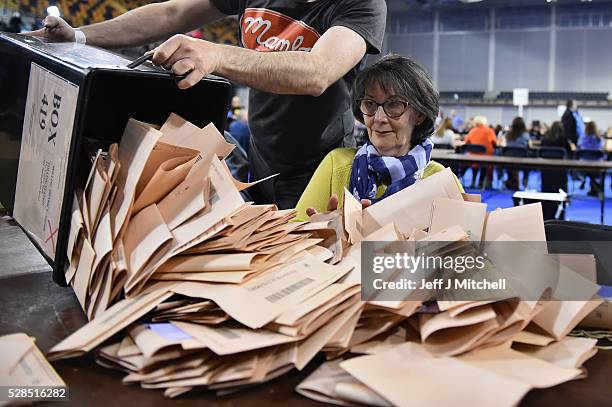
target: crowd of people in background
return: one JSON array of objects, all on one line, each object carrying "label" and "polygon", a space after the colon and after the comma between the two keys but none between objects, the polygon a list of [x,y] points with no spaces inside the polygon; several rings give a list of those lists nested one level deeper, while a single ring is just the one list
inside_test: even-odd
[{"label": "crowd of people in background", "polygon": [[[515,117],[509,125],[490,124],[485,116],[480,115],[463,119],[453,108],[446,114],[441,109],[435,123],[436,129],[431,139],[436,148],[457,149],[467,144],[476,144],[485,146],[484,154],[493,155],[498,147],[516,147],[524,149],[532,149],[540,147],[560,147],[566,151],[566,158],[572,158],[578,150],[604,150],[606,138],[612,139],[612,127],[603,133],[593,120],[583,118],[578,111],[576,101],[568,100],[566,104],[566,110],[561,119],[548,124],[540,120],[532,120],[529,127],[522,117]],[[239,98],[235,96],[232,100],[232,106],[228,114],[228,130],[244,151],[248,154],[250,133],[249,132],[247,112],[242,105]],[[472,187],[485,188],[492,178],[492,169],[473,167]],[[602,188],[596,174],[572,174],[582,181],[581,188],[585,187],[587,178],[589,178],[589,195],[597,196]],[[516,190],[520,188],[518,170],[506,171],[507,175],[504,185],[507,189]],[[362,123],[356,121],[354,136],[357,148],[367,142],[367,134]],[[523,170],[522,186],[527,188],[528,171]],[[567,189],[567,182],[559,185],[562,189]]]},{"label": "crowd of people in background", "polygon": [[[437,130],[431,140],[440,148],[457,148],[467,144],[477,144],[485,147],[483,154],[494,155],[496,147],[513,147],[521,149],[534,149],[540,147],[560,147],[566,150],[566,158],[573,158],[578,151],[589,150],[604,150],[606,146],[606,138],[612,138],[612,127],[605,132],[600,131],[595,121],[582,117],[578,111],[576,100],[567,100],[566,109],[560,120],[548,124],[539,120],[533,120],[529,128],[522,117],[515,117],[510,125],[504,127],[500,124],[494,125],[488,124],[486,116],[476,116],[468,118],[464,121],[455,110],[450,110],[446,116],[441,110],[437,122]],[[573,175],[582,181],[581,189],[586,184],[585,178],[589,178],[589,195],[597,196],[602,188],[596,175],[587,173]],[[517,171],[508,171],[508,176],[504,185],[509,189],[519,189]],[[473,186],[483,187],[483,175],[481,171],[477,186],[476,179],[479,172],[478,168],[474,168]],[[528,172],[524,171],[523,186],[527,186]],[[492,176],[488,170],[487,177],[490,182]],[[605,152],[601,156],[605,159]]]}]

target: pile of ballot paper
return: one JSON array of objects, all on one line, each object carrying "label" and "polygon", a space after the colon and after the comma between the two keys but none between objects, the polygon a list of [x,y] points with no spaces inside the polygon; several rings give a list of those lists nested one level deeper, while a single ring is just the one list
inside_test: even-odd
[{"label": "pile of ballot paper", "polygon": [[[47,353],[52,360],[78,356],[94,350],[98,364],[125,372],[124,383],[162,391],[170,398],[197,389],[211,389],[223,394],[268,381],[293,369],[302,369],[321,351],[331,360],[342,355],[345,360],[328,362],[297,388],[300,393],[316,399],[341,404],[407,405],[418,404],[515,405],[530,388],[552,386],[581,376],[580,364],[595,353],[594,342],[565,336],[598,305],[599,301],[545,301],[505,298],[498,301],[452,301],[430,298],[387,301],[361,298],[361,246],[366,241],[450,242],[458,246],[468,241],[546,241],[540,204],[535,204],[489,212],[478,196],[462,194],[456,178],[447,168],[365,209],[346,190],[341,211],[314,215],[309,222],[294,222],[295,211],[245,203],[239,191],[251,185],[234,181],[223,159],[233,150],[211,124],[202,130],[173,114],[161,128],[130,120],[120,143],[95,156],[89,180],[74,200],[66,275],[90,321]],[[558,256],[558,261],[583,275],[595,267],[594,257],[587,255]],[[578,282],[594,296],[599,288],[580,275],[570,282]]]}]

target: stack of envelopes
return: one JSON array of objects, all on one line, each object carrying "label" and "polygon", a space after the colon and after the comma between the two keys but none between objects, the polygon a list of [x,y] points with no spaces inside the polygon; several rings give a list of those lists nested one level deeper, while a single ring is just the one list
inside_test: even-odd
[{"label": "stack of envelopes", "polygon": [[[563,270],[556,287],[534,284],[532,299],[513,295],[488,301],[436,296],[416,290],[394,301],[366,296],[362,281],[362,242],[411,243],[440,256],[469,254],[474,242],[546,242],[540,204],[490,211],[476,196],[463,194],[449,168],[423,180],[365,209],[346,191],[340,211],[314,215],[308,223],[292,222],[295,211],[245,203],[239,191],[251,185],[234,181],[223,160],[233,149],[211,125],[201,129],[173,114],[160,129],[130,119],[120,144],[96,155],[87,184],[75,199],[68,254],[71,261],[66,276],[91,321],[49,351],[50,360],[74,357],[94,350],[98,364],[127,372],[123,383],[161,390],[170,398],[195,389],[212,389],[222,394],[267,381],[296,368],[301,369],[321,351],[330,359],[351,353],[370,355],[325,364],[298,388],[301,393],[315,399],[342,404],[402,405],[414,400],[405,386],[412,386],[422,403],[489,405],[494,392],[473,392],[468,383],[490,383],[489,390],[503,385],[511,390],[497,405],[514,405],[530,388],[551,386],[580,376],[579,366],[595,352],[593,341],[572,340],[565,335],[600,303],[592,298],[599,288],[583,276],[592,274],[595,262],[589,255],[549,256]],[[543,301],[566,287],[578,287],[588,296],[582,301]],[[442,379],[461,376],[445,393],[434,391]],[[522,378],[511,372],[524,369],[545,373]],[[527,256],[514,262],[518,269],[535,258]]]},{"label": "stack of envelopes", "polygon": [[332,253],[316,245],[320,240],[310,238],[311,234],[304,231],[296,232],[303,224],[288,222],[296,215],[294,210],[278,211],[274,205],[252,205],[244,202],[239,191],[253,185],[241,183],[233,179],[223,159],[234,149],[211,124],[201,129],[173,114],[161,128],[132,120],[128,121],[120,146],[111,145],[107,152],[99,151],[93,160],[92,168],[86,184],[74,199],[67,254],[70,261],[65,273],[89,319],[99,315],[120,298],[138,296],[151,281],[190,281],[239,284],[280,265],[304,251],[326,260]]}]

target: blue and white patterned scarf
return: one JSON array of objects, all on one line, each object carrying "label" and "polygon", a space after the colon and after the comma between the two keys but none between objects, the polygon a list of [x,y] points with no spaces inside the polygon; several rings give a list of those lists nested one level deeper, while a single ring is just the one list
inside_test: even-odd
[{"label": "blue and white patterned scarf", "polygon": [[[375,203],[415,183],[416,180],[422,178],[425,167],[429,164],[433,143],[427,138],[423,143],[416,146],[405,155],[401,157],[393,157],[381,156],[374,146],[369,141],[358,150],[353,162],[349,188],[357,200],[368,199]],[[377,188],[381,183],[389,186],[380,198],[376,198]]]}]

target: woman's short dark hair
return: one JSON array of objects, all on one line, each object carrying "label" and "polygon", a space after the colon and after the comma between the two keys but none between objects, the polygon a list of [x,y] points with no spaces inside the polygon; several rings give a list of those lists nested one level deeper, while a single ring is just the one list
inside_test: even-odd
[{"label": "woman's short dark hair", "polygon": [[367,87],[373,83],[377,83],[383,91],[401,96],[414,109],[425,116],[425,120],[419,125],[414,128],[411,140],[411,147],[417,146],[434,133],[434,125],[439,109],[439,93],[434,87],[430,76],[424,68],[412,59],[396,54],[388,54],[359,73],[354,82],[352,90],[353,102],[352,106],[355,117],[363,123],[364,119],[357,99],[364,97]]}]

